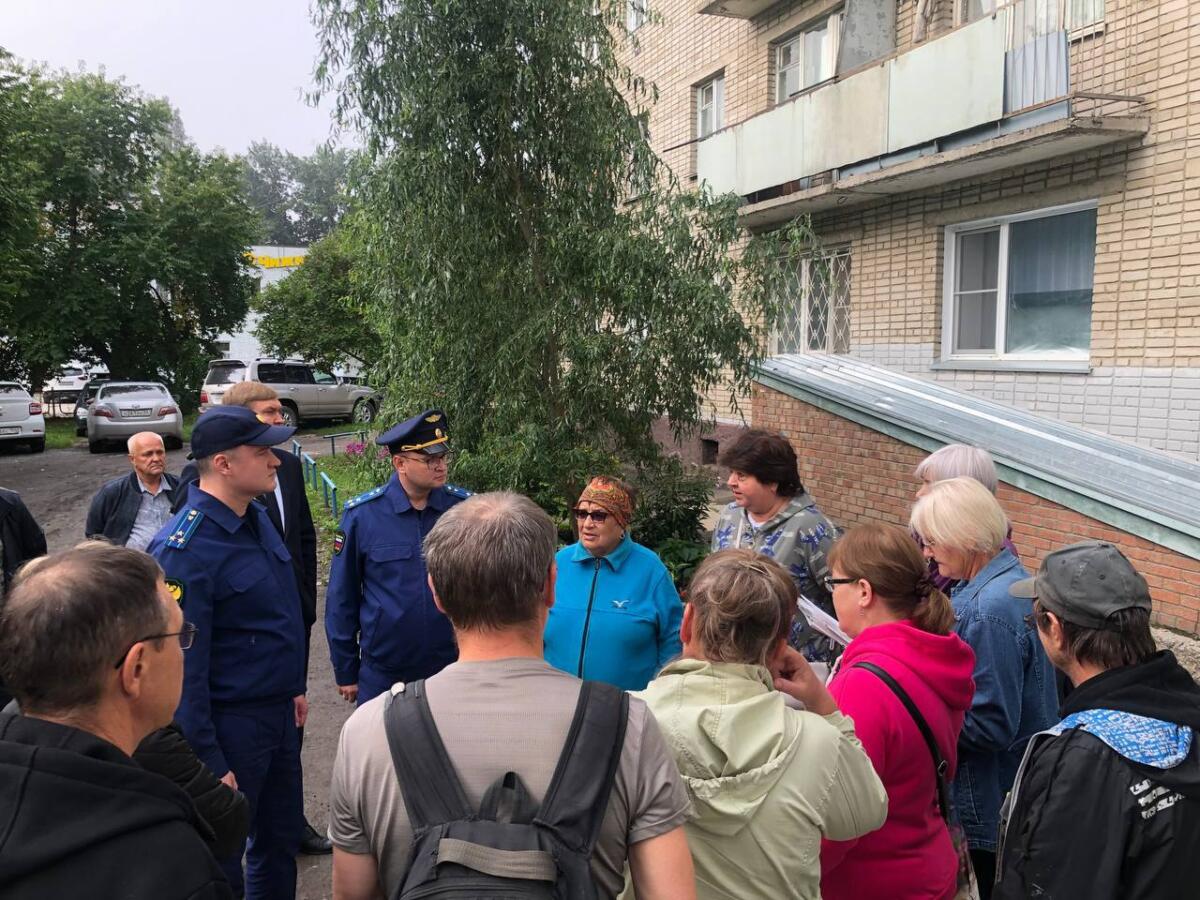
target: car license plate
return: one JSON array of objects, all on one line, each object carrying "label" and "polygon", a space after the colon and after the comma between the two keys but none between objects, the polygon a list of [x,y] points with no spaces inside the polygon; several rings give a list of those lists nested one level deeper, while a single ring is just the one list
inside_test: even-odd
[{"label": "car license plate", "polygon": [[0,427],[0,435],[5,435],[20,434],[20,427]]},{"label": "car license plate", "polygon": [[133,408],[131,409],[125,409],[120,412],[123,417],[138,417],[149,416],[152,411],[148,408]]}]

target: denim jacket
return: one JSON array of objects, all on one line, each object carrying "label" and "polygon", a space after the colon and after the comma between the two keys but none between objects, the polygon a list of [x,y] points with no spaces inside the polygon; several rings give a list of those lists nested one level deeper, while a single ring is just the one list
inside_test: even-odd
[{"label": "denim jacket", "polygon": [[1009,549],[1003,549],[974,578],[955,587],[950,595],[956,618],[956,632],[973,650],[977,659],[974,671],[976,690],[960,734],[954,790],[957,810],[970,847],[993,852],[996,847],[1001,805],[1014,780],[1025,746],[1031,736],[1052,726],[1058,720],[1054,672],[1035,631],[1023,620],[1032,610],[1032,602],[1011,597],[1009,586],[1029,575]]}]

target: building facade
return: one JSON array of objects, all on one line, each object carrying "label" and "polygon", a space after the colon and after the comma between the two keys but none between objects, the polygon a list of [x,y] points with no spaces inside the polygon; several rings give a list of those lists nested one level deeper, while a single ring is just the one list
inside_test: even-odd
[{"label": "building facade", "polygon": [[1180,0],[980,0],[651,0],[625,61],[659,87],[660,99],[649,115],[653,144],[675,172],[718,193],[733,191],[743,198],[742,220],[751,229],[768,229],[801,213],[811,214],[821,249],[795,267],[788,318],[775,339],[774,351],[847,353],[1191,459],[1200,457],[1200,5]]},{"label": "building facade", "polygon": [[740,220],[749,231],[768,230],[807,214],[819,239],[791,269],[785,310],[752,404],[752,423],[785,432],[799,451],[804,482],[843,526],[874,518],[904,522],[912,497],[911,469],[924,453],[954,439],[987,447],[996,456],[1018,547],[1030,568],[1052,547],[1089,537],[1117,542],[1151,579],[1158,623],[1195,633],[1200,627],[1200,605],[1192,589],[1200,561],[1200,505],[1183,501],[1200,481],[1200,2],[1180,0],[631,0],[624,62],[659,88],[649,121],[652,144],[677,175],[699,188],[741,197]]},{"label": "building facade", "polygon": [[[255,270],[255,292],[281,280],[301,266],[308,251],[307,247],[255,245],[249,248],[248,257]],[[254,333],[259,318],[257,313],[251,311],[239,331],[218,335],[217,348],[222,358],[250,360],[266,355]]]}]

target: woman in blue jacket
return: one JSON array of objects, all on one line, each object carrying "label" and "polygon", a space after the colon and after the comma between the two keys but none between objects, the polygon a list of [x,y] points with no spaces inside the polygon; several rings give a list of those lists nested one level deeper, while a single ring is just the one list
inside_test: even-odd
[{"label": "woman in blue jacket", "polygon": [[627,690],[642,690],[664,664],[681,652],[680,631],[682,604],[667,568],[654,552],[632,540],[628,530],[634,507],[633,490],[621,480],[601,476],[592,479],[573,510],[580,540],[558,551],[555,605],[551,608],[544,636],[546,660],[553,666],[581,678],[606,682]]},{"label": "woman in blue jacket", "polygon": [[1029,576],[1018,559],[1005,545],[1010,523],[992,493],[975,478],[958,477],[933,483],[913,508],[910,524],[922,543],[925,557],[935,562],[940,576],[957,581],[950,594],[958,635],[975,651],[975,694],[960,731],[954,797],[967,840],[983,900],[991,896],[1001,803],[1012,786],[1023,751],[1031,736],[1052,726],[1057,720],[1057,698],[1053,670],[1029,617],[1033,604],[1010,596],[1009,586]]}]

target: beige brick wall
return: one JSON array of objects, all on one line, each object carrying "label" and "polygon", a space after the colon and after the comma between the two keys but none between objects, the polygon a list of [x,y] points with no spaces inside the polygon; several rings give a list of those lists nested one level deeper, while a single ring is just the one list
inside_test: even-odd
[{"label": "beige brick wall", "polygon": [[[1108,0],[1105,31],[1072,43],[1076,88],[1116,90],[1145,97],[1144,107],[1108,103],[1103,111],[1149,114],[1152,130],[1138,149],[1094,153],[892,200],[838,218],[818,218],[820,229],[836,239],[840,231],[853,233],[854,280],[852,321],[854,340],[936,344],[940,316],[942,227],[950,221],[976,218],[997,209],[1013,212],[1080,198],[1090,193],[1099,200],[1092,352],[1093,365],[1200,366],[1200,115],[1200,4],[1178,0]],[[752,21],[697,14],[699,0],[649,0],[653,18],[637,32],[638,48],[625,54],[634,71],[658,85],[659,99],[651,114],[651,139],[668,163],[685,178],[694,174],[694,85],[721,71],[725,78],[724,121],[728,127],[769,108],[772,102],[771,42],[841,5],[827,0],[780,3]],[[898,40],[902,49],[911,44],[915,0],[897,2]],[[952,0],[938,0],[935,32],[952,24]]]}]

